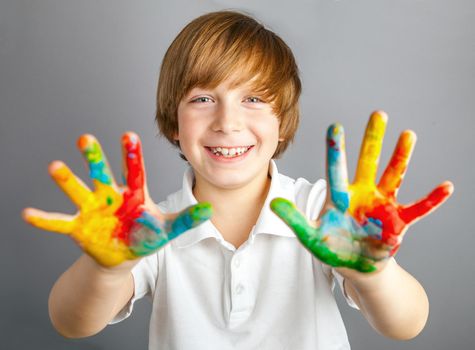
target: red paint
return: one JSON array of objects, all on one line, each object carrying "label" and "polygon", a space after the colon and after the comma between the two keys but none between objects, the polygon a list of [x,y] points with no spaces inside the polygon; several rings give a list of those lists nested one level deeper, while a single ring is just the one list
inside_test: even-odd
[{"label": "red paint", "polygon": [[355,211],[354,216],[360,224],[364,224],[368,217],[380,220],[382,224],[381,242],[393,248],[389,255],[394,255],[398,250],[405,232],[407,228],[411,223],[427,214],[438,206],[450,196],[453,190],[452,184],[448,182],[442,184],[437,187],[427,196],[416,203],[405,206],[399,205],[391,198],[384,202],[375,201],[372,208],[359,207]]},{"label": "red paint", "polygon": [[124,154],[127,170],[127,187],[123,193],[123,203],[115,214],[121,224],[119,224],[114,233],[114,237],[118,238],[129,246],[129,236],[132,230],[132,226],[135,225],[135,220],[140,217],[143,211],[142,206],[145,200],[144,185],[145,187],[145,173],[143,161],[141,145],[137,136],[130,133],[126,133],[122,140],[124,150]]},{"label": "red paint", "polygon": [[435,208],[448,198],[452,194],[453,190],[453,185],[449,182],[444,182],[438,186],[430,193],[424,198],[415,203],[410,205],[403,208],[401,212],[401,216],[408,224],[425,215]]}]

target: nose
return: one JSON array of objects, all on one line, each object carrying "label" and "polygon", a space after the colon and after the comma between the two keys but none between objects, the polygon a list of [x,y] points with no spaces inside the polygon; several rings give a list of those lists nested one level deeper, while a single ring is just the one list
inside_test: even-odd
[{"label": "nose", "polygon": [[218,107],[212,124],[212,130],[217,132],[221,132],[227,134],[241,131],[244,126],[242,111],[240,111],[238,107],[226,102],[221,102]]}]

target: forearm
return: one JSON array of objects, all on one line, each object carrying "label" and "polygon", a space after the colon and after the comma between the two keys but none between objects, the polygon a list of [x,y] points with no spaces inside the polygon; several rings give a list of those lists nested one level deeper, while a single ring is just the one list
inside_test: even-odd
[{"label": "forearm", "polygon": [[387,265],[381,272],[366,275],[361,274],[356,278],[345,279],[345,288],[347,293],[354,298],[365,317],[376,331],[388,337],[396,339],[409,339],[418,335],[424,327],[428,317],[429,305],[427,296],[423,288],[418,281],[398,265],[394,260],[390,259]]},{"label": "forearm", "polygon": [[58,279],[51,291],[49,299],[49,310],[51,321],[58,332],[66,337],[76,338],[94,335],[104,328],[108,323],[133,295],[133,278],[130,271],[135,263],[131,264],[125,263],[120,268],[112,269],[104,269],[85,253]]}]

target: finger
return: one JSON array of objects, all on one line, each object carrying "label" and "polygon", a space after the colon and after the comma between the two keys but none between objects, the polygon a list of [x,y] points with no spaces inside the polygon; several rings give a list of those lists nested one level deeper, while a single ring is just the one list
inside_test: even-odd
[{"label": "finger", "polygon": [[129,240],[130,244],[130,248],[133,253],[138,256],[142,256],[150,254],[181,234],[192,228],[197,226],[210,218],[212,214],[212,208],[209,203],[203,202],[189,207],[177,214],[169,216],[167,221],[164,225],[161,215],[147,211],[142,212],[141,216],[134,221],[141,224],[145,229],[134,230]]},{"label": "finger", "polygon": [[330,126],[327,133],[327,173],[330,190],[330,197],[336,208],[345,213],[349,205],[348,182],[344,133],[343,127],[338,123]]},{"label": "finger", "polygon": [[419,219],[428,214],[442,204],[453,192],[454,188],[452,182],[446,181],[438,186],[431,192],[427,196],[412,204],[405,207],[401,210],[401,217],[405,222],[409,224],[414,222]]},{"label": "finger", "polygon": [[374,184],[377,173],[377,169],[382,146],[385,131],[387,122],[387,116],[385,112],[381,111],[376,111],[371,115],[366,128],[365,134],[361,148],[357,168],[354,182],[357,183]]},{"label": "finger", "polygon": [[74,216],[58,213],[47,212],[40,210],[32,208],[25,208],[22,212],[22,216],[25,221],[32,225],[36,227],[44,230],[58,232],[56,233],[68,234],[72,233],[76,224]]},{"label": "finger", "polygon": [[389,163],[382,176],[378,186],[381,191],[388,196],[395,197],[400,186],[407,169],[408,164],[414,148],[416,140],[416,135],[413,131],[407,130],[400,134],[400,136],[397,144]]},{"label": "finger", "polygon": [[125,201],[130,208],[133,208],[144,203],[147,195],[146,190],[145,172],[144,168],[141,143],[138,135],[132,132],[127,132],[122,137],[123,164],[124,168],[123,173],[127,184],[127,188],[123,195]]},{"label": "finger", "polygon": [[212,217],[212,207],[210,203],[206,202],[202,202],[195,205],[189,207],[180,212],[176,217],[171,223],[169,230],[167,233],[170,241],[186,231],[199,225]]},{"label": "finger", "polygon": [[141,143],[138,135],[132,132],[127,132],[122,137],[122,142],[124,162],[124,176],[126,180],[128,188],[133,191],[143,191],[145,184],[145,174]]},{"label": "finger", "polygon": [[93,181],[97,189],[103,188],[106,186],[116,188],[116,185],[106,158],[101,146],[95,137],[89,134],[83,134],[78,140],[78,147],[88,163],[89,171],[90,171],[89,175]]},{"label": "finger", "polygon": [[53,161],[49,166],[48,170],[53,179],[58,185],[72,201],[76,205],[80,208],[85,206],[94,200],[94,196],[90,189],[76,176],[72,172],[63,162],[57,161]]},{"label": "finger", "polygon": [[295,204],[288,200],[283,198],[276,198],[271,201],[270,206],[271,210],[281,219],[289,226],[303,244],[304,246],[309,247],[314,246],[317,239],[316,235],[315,228],[311,226],[304,214],[299,211]]},{"label": "finger", "polygon": [[[374,271],[376,269],[365,258],[349,254],[348,257],[339,255],[341,254],[332,250],[327,241],[332,239],[331,235],[321,236],[322,239],[319,238],[320,234],[316,231],[322,231],[320,227],[318,230],[311,226],[305,216],[297,209],[293,203],[283,198],[276,198],[271,201],[271,209],[291,228],[302,243],[309,251],[321,261],[331,266],[346,266],[364,272]],[[342,216],[341,212],[334,210],[335,217]],[[339,236],[334,237],[338,239]]]}]

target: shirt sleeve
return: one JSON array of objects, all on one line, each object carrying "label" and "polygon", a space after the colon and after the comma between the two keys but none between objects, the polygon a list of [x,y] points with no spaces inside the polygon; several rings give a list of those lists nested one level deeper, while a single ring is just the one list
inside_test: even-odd
[{"label": "shirt sleeve", "polygon": [[344,287],[344,277],[340,274],[333,268],[331,268],[331,272],[330,272],[333,277],[334,282],[336,279],[336,284],[338,284],[341,291],[346,301],[349,306],[358,310],[359,310],[359,308],[355,302],[347,293]]},{"label": "shirt sleeve", "polygon": [[132,272],[134,283],[134,293],[132,297],[122,310],[120,310],[116,316],[108,324],[115,324],[129,317],[133,310],[133,306],[136,301],[146,296],[152,298],[155,288],[158,275],[158,256],[159,252],[143,258],[132,270]]}]

